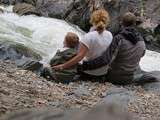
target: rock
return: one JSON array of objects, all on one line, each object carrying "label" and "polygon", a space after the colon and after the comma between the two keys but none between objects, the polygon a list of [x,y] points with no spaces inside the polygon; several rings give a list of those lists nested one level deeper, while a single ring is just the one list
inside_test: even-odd
[{"label": "rock", "polygon": [[160,24],[158,25],[157,26],[154,30],[154,34],[157,42],[160,46]]},{"label": "rock", "polygon": [[6,42],[0,42],[0,59],[3,60],[8,60],[15,61],[15,62],[19,68],[20,67],[21,67],[25,69],[35,71],[39,71],[39,69],[40,69],[42,65],[38,63],[40,62],[37,62],[42,59],[41,56],[30,49],[21,44],[12,43]]},{"label": "rock", "polygon": [[13,113],[4,118],[6,119],[4,120],[19,120],[23,119],[24,120],[28,120],[28,117],[31,120],[65,120],[132,120],[132,119],[131,115],[126,112],[123,112],[121,109],[114,105],[100,105],[87,112],[86,112],[79,110],[68,110],[64,111],[60,110],[46,109],[46,108],[39,110],[28,110],[17,113]]},{"label": "rock", "polygon": [[9,5],[14,5],[20,3],[26,3],[30,4],[35,5],[36,1],[37,0],[0,0],[0,4],[1,3]]},{"label": "rock", "polygon": [[152,83],[146,84],[142,87],[147,91],[155,92],[159,93],[160,91],[160,82],[156,82]]},{"label": "rock", "polygon": [[56,18],[63,19],[64,15],[66,12],[68,8],[68,6],[69,8],[72,2],[72,0],[64,1],[66,0],[53,0],[55,1],[51,0],[37,0],[36,7],[37,9],[43,16]]},{"label": "rock", "polygon": [[91,0],[42,0],[0,0],[0,3],[9,4],[27,3],[30,4],[34,5],[39,12],[37,13],[41,13],[44,16],[57,18],[61,19],[65,19],[67,21],[77,25],[81,28],[86,31],[88,31],[90,27],[89,21],[91,12],[95,9],[98,8],[105,8],[110,13],[111,19],[111,23],[109,29],[112,33],[116,33],[119,29],[120,20],[122,15],[126,12],[130,11],[143,18],[152,19],[152,23],[157,24],[157,23],[160,19],[160,7],[159,0],[153,0],[155,1],[149,0],[145,1],[143,0]]},{"label": "rock", "polygon": [[109,104],[113,104],[120,105],[123,109],[127,110],[128,106],[129,103],[133,102],[135,98],[134,97],[134,93],[131,91],[126,90],[128,89],[122,88],[118,88],[114,87],[110,89],[106,92],[106,96],[103,98],[102,103]]},{"label": "rock", "polygon": [[15,61],[15,62],[17,66],[18,67],[19,67],[25,70],[29,70],[37,73],[40,74],[40,70],[41,70],[43,66],[44,65],[40,63],[39,60],[36,60],[32,58],[28,58],[24,57],[23,58],[16,60]]},{"label": "rock", "polygon": [[75,90],[74,89],[73,94],[77,97],[81,97],[90,95],[90,93],[88,89],[87,89],[82,85],[80,86]]},{"label": "rock", "polygon": [[147,0],[145,1],[144,2],[144,12],[146,17],[147,15],[147,17],[152,19],[152,23],[157,24],[160,20],[160,4],[159,0],[153,0],[155,1],[151,0]]},{"label": "rock", "polygon": [[89,30],[91,26],[89,22],[90,20],[91,11],[90,6],[91,8],[90,3],[91,2],[84,0],[78,0],[73,3],[71,5],[66,13],[64,17],[65,20],[77,25],[82,29],[86,31],[90,31]]},{"label": "rock", "polygon": [[36,6],[36,7],[40,13],[44,16],[57,18],[61,19],[65,19],[67,21],[77,25],[84,30],[89,30],[90,27],[89,22],[90,16],[90,12],[89,1],[83,0],[79,0],[73,1],[75,0],[71,0],[65,1],[67,0],[53,0],[55,1],[47,0],[38,0]]},{"label": "rock", "polygon": [[20,4],[16,4],[13,8],[13,12],[18,14],[21,15],[27,15],[31,14],[40,15],[36,10],[36,8],[30,4],[24,3],[18,3]]},{"label": "rock", "polygon": [[14,60],[12,61],[23,58],[24,56],[30,58],[32,58],[36,60],[40,60],[42,59],[40,55],[36,53],[32,50],[28,48],[21,44],[10,42],[0,42],[0,59],[3,60]]}]

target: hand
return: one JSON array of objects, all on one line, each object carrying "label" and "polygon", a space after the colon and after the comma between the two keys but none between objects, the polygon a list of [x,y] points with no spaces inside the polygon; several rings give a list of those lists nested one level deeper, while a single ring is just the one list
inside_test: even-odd
[{"label": "hand", "polygon": [[63,70],[64,66],[62,63],[61,65],[53,66],[52,68],[58,71],[59,71]]}]

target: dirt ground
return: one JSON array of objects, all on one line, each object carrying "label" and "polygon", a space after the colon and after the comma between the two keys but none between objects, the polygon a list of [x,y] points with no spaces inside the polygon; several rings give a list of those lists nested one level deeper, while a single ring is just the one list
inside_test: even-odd
[{"label": "dirt ground", "polygon": [[[0,117],[6,114],[11,112],[20,111],[26,109],[34,108],[49,107],[57,109],[78,108],[83,110],[87,110],[91,108],[101,101],[105,94],[110,88],[115,86],[109,83],[98,83],[86,82],[82,81],[68,84],[58,84],[44,79],[29,71],[23,70],[16,68],[14,64],[10,62],[4,62],[0,61]],[[136,117],[135,119],[139,118],[141,120],[160,120],[160,93],[150,92],[146,91],[139,86],[126,86],[125,88],[135,93],[134,96],[135,99],[133,103],[128,103],[128,110],[133,113]]]}]

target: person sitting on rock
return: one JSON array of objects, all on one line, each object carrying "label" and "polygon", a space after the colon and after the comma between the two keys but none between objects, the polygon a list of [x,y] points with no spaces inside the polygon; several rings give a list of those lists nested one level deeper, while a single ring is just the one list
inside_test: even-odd
[{"label": "person sitting on rock", "polygon": [[[78,54],[77,53],[77,52],[79,44],[79,37],[74,33],[70,32],[69,31],[65,37],[64,44],[63,42],[64,46],[63,48],[58,50],[54,57],[52,58],[50,62],[50,66],[54,66],[57,65],[62,64],[71,59]],[[56,71],[50,67],[46,66],[43,71],[42,74],[42,76],[47,77],[45,78],[57,80],[57,82],[68,82],[72,80],[73,80],[74,77],[76,73],[76,65],[68,69],[59,71]]]},{"label": "person sitting on rock", "polygon": [[[57,70],[62,70],[67,69],[76,64],[80,62],[81,61],[87,61],[92,60],[98,57],[108,48],[112,41],[113,35],[112,37],[112,33],[106,30],[106,28],[108,25],[110,20],[109,15],[107,11],[103,9],[98,9],[100,10],[97,10],[92,13],[90,23],[94,26],[95,30],[91,31],[83,36],[81,40],[80,41],[79,51],[77,55],[72,59],[63,64],[58,65],[52,67]],[[78,74],[84,74],[82,75],[86,77],[84,78],[91,77],[100,77],[105,75],[106,73],[106,67],[104,66],[100,66],[97,70],[93,70],[85,71],[85,73],[82,72]]]},{"label": "person sitting on rock", "polygon": [[135,26],[136,22],[136,16],[133,14],[129,12],[125,14],[122,19],[122,27],[119,32],[115,35],[112,42],[110,46],[101,56],[96,58],[96,59],[88,61],[83,63],[84,64],[78,68],[82,71],[83,71],[96,69],[106,65],[109,67],[106,67],[106,71],[108,71],[107,77],[107,81],[108,81],[114,84],[119,84],[123,85],[132,83],[135,78],[135,72],[139,67],[139,63],[142,57],[144,56],[146,47],[145,46],[144,40],[140,33],[136,30]]}]

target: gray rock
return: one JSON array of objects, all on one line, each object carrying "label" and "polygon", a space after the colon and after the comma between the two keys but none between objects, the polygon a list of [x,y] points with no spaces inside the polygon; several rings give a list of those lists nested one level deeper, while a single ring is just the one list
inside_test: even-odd
[{"label": "gray rock", "polygon": [[70,6],[73,1],[74,0],[67,0],[69,1],[61,0],[37,0],[36,5],[37,10],[41,13],[41,15],[48,17],[59,18],[59,19],[63,19],[64,15],[67,11],[68,7],[72,7]]},{"label": "gray rock", "polygon": [[159,93],[160,91],[160,82],[156,82],[152,83],[146,84],[142,87],[147,91],[155,92]]},{"label": "gray rock", "polygon": [[109,29],[114,33],[118,31],[120,22],[119,22],[121,17],[124,13],[129,11],[133,12],[138,16],[142,17],[143,18],[151,18],[153,24],[157,24],[159,22],[160,18],[160,7],[159,0],[149,0],[145,1],[141,0],[91,0],[93,1],[85,0],[0,0],[0,3],[9,4],[26,3],[34,5],[39,12],[44,16],[57,18],[64,19],[68,21],[81,27],[82,29],[87,31],[90,27],[89,21],[90,15],[93,10],[93,8],[104,8],[109,11],[111,18],[111,23]]},{"label": "gray rock", "polygon": [[156,81],[154,82],[148,83],[144,85],[143,86],[144,89],[148,91],[156,92],[160,92],[160,71],[154,71],[149,73],[146,75],[154,77]]},{"label": "gray rock", "polygon": [[36,9],[33,5],[25,3],[18,3],[20,4],[16,4],[13,8],[13,12],[18,14],[21,15],[27,15],[31,14],[40,15],[36,10]]},{"label": "gray rock", "polygon": [[77,88],[77,89],[70,93],[67,94],[72,96],[73,94],[76,98],[77,97],[89,96],[90,94],[89,90],[86,88],[84,88],[86,87],[82,85]]},{"label": "gray rock", "polygon": [[38,61],[42,59],[41,56],[32,50],[24,46],[25,45],[9,42],[0,42],[0,59],[3,60],[9,60],[13,61],[18,65],[16,66],[21,67],[27,70],[38,71],[39,71],[40,67],[42,66]]},{"label": "gray rock", "polygon": [[114,87],[112,88],[108,90],[107,89],[106,95],[107,96],[103,98],[102,103],[109,104],[115,104],[120,106],[124,109],[127,110],[128,106],[128,104],[134,101],[134,97],[135,97],[133,92],[131,91],[126,90],[128,89],[122,88],[118,88]]},{"label": "gray rock", "polygon": [[0,42],[0,59],[3,60],[14,60],[12,61],[23,58],[24,57],[32,58],[37,60],[41,60],[42,59],[41,56],[32,50],[26,47],[22,44],[20,44],[12,42]]}]

